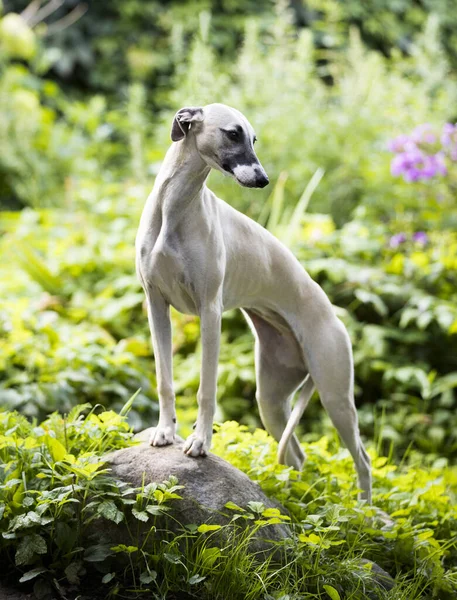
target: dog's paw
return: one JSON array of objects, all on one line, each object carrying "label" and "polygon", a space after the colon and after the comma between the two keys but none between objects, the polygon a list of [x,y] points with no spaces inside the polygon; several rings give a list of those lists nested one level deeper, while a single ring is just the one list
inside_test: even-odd
[{"label": "dog's paw", "polygon": [[152,431],[149,442],[151,446],[163,446],[168,445],[173,443],[175,439],[175,426],[161,426],[159,425]]},{"label": "dog's paw", "polygon": [[189,456],[195,457],[202,456],[206,456],[208,452],[208,446],[203,438],[194,433],[189,436],[186,441],[183,449],[185,454]]}]

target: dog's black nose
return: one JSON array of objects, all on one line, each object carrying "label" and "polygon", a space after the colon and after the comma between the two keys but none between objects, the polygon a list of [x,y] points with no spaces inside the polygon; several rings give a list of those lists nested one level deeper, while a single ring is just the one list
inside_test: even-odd
[{"label": "dog's black nose", "polygon": [[265,171],[261,165],[259,164],[255,164],[254,167],[255,177],[255,187],[260,188],[264,188],[269,183],[269,179]]},{"label": "dog's black nose", "polygon": [[256,177],[256,187],[261,188],[263,188],[269,184],[269,180],[266,174],[257,174]]}]

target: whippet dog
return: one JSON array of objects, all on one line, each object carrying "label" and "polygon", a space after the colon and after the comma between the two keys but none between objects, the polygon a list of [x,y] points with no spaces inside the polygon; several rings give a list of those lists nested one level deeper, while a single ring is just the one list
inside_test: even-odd
[{"label": "whippet dog", "polygon": [[[176,429],[175,399],[172,370],[172,336],[169,310],[170,304],[180,312],[200,316],[202,347],[201,377],[197,396],[198,414],[195,429],[185,442],[184,452],[191,457],[205,456],[210,448],[216,402],[218,362],[222,312],[241,307],[254,333],[257,388],[256,396],[263,424],[270,434],[280,442],[278,459],[300,471],[306,456],[293,432],[316,386],[322,402],[355,462],[363,498],[371,502],[371,477],[370,460],[361,442],[353,393],[353,365],[351,345],[346,329],[337,317],[327,296],[311,278],[291,252],[264,228],[217,197],[205,185],[212,168],[232,177],[242,186],[262,188],[270,182],[254,151],[255,136],[252,126],[239,111],[221,104],[211,104],[202,108],[181,108],[174,117],[171,132],[172,144],[167,153],[141,217],[136,243],[137,272],[146,295],[148,316],[156,365],[160,416],[150,441],[154,447],[173,443]],[[291,400],[300,385],[303,389],[291,414]]]}]

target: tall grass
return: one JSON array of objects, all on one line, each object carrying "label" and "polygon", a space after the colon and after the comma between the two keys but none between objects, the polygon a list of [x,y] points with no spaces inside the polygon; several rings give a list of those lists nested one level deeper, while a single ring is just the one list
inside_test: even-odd
[{"label": "tall grass", "polygon": [[[222,102],[240,109],[254,125],[258,139],[258,154],[272,182],[279,181],[282,172],[288,173],[283,189],[285,207],[293,206],[318,169],[326,171],[310,203],[310,209],[319,212],[331,212],[338,224],[347,221],[355,207],[360,204],[376,213],[394,215],[399,196],[405,204],[418,202],[411,189],[391,181],[386,143],[388,139],[423,122],[440,123],[452,117],[450,110],[457,98],[456,80],[440,50],[439,27],[432,18],[423,35],[415,41],[413,57],[405,58],[396,55],[387,60],[379,54],[365,49],[356,30],[352,30],[346,54],[316,49],[310,31],[295,32],[288,12],[280,2],[277,17],[270,26],[260,31],[256,21],[247,21],[244,42],[236,60],[228,64],[218,62],[207,40],[207,18],[188,55],[182,55],[170,100],[174,109],[164,113],[162,127],[157,138],[165,148],[169,142],[169,129],[173,111],[184,105],[202,105],[213,102]],[[216,193],[253,217],[260,214],[269,194],[268,188],[253,194],[236,188],[216,173],[209,181]],[[332,84],[328,86],[320,77],[324,74],[331,78]],[[433,63],[439,64],[440,77],[436,76]]]}]

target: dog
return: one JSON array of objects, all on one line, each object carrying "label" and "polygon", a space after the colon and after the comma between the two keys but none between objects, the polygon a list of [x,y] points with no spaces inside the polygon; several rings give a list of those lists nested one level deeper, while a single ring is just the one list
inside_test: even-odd
[{"label": "dog", "polygon": [[[262,421],[268,432],[279,442],[278,460],[300,470],[306,456],[293,432],[315,388],[334,425],[352,455],[358,475],[361,497],[371,503],[371,473],[370,460],[361,441],[353,393],[353,364],[351,344],[346,330],[320,286],[314,282],[291,252],[264,228],[217,197],[205,185],[211,168],[231,177],[243,187],[262,188],[270,182],[254,150],[255,133],[247,119],[237,110],[222,104],[211,104],[204,107],[187,107],[179,110],[173,120],[171,131],[172,144],[165,157],[141,216],[136,242],[136,270],[145,293],[155,359],[160,412],[158,424],[151,437],[150,445],[161,446],[173,443],[176,430],[176,418],[172,368],[172,336],[169,312],[170,305],[182,313],[200,316],[202,347],[201,379],[197,395],[198,411],[195,429],[185,442],[184,452],[191,457],[205,456],[210,448],[216,402],[218,361],[222,312],[240,307],[254,332],[257,389],[256,396]],[[301,393],[291,414],[291,400],[301,386]]]}]

